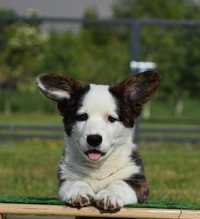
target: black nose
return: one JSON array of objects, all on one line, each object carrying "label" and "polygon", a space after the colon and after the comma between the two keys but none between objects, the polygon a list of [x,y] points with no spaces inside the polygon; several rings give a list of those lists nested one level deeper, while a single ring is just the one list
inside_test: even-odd
[{"label": "black nose", "polygon": [[102,136],[97,134],[93,135],[88,135],[87,137],[87,141],[90,146],[96,147],[100,145],[102,141]]}]

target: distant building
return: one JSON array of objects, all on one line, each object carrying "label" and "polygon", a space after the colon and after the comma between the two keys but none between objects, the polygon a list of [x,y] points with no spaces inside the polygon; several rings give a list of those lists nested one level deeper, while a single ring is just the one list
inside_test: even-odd
[{"label": "distant building", "polygon": [[36,10],[39,13],[37,14],[43,16],[62,17],[75,17],[79,18],[83,16],[84,12],[88,7],[92,7],[96,8],[100,17],[107,18],[112,16],[112,4],[117,0],[0,0],[0,8],[7,8],[14,9],[18,14],[22,15],[26,14],[27,10],[31,8]]}]

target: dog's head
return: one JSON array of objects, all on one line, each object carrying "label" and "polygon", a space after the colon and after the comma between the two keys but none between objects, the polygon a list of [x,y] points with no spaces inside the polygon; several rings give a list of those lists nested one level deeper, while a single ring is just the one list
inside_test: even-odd
[{"label": "dog's head", "polygon": [[65,129],[68,138],[73,139],[74,144],[70,147],[77,147],[82,155],[88,160],[97,162],[103,159],[115,148],[128,142],[127,139],[131,138],[135,120],[139,115],[142,109],[143,104],[153,95],[159,84],[159,76],[156,72],[150,71],[144,72],[146,73],[131,76],[126,80],[120,83],[111,86],[103,85],[87,84],[66,76],[50,75],[42,75],[37,78],[37,84],[43,93],[49,98],[57,102],[58,109],[63,117]]}]

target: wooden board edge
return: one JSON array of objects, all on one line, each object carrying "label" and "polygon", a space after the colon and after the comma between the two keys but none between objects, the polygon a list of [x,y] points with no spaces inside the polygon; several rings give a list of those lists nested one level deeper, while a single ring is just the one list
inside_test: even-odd
[{"label": "wooden board edge", "polygon": [[181,210],[180,219],[200,219],[200,210]]},{"label": "wooden board edge", "polygon": [[0,203],[0,214],[5,215],[3,214],[28,215],[46,215],[69,216],[91,217],[124,218],[139,218],[148,219],[152,218],[157,219],[179,219],[177,218],[186,219],[200,219],[200,211],[195,210],[167,209],[145,208],[123,208],[119,211],[114,213],[109,213],[101,212],[97,209],[93,207],[86,207],[81,209],[73,208],[62,205],[55,205],[33,204],[18,204],[4,203]]},{"label": "wooden board edge", "polygon": [[119,211],[114,213],[109,213],[101,212],[97,209],[93,207],[88,207],[80,209],[68,207],[60,205],[49,205],[27,204],[9,204],[3,203],[1,204],[0,205],[0,213],[3,214],[19,214],[24,215],[22,214],[37,215],[54,215],[71,216],[94,217],[125,218],[159,218],[162,216],[163,219],[176,218],[180,215],[180,210],[170,209],[164,209],[142,208],[123,208]]}]

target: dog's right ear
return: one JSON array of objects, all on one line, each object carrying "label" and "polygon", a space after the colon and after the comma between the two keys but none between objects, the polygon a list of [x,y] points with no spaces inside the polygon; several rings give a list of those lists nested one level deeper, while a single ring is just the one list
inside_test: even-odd
[{"label": "dog's right ear", "polygon": [[69,100],[75,92],[79,91],[80,90],[87,85],[84,84],[84,83],[78,80],[73,79],[67,76],[63,76],[51,74],[44,74],[46,75],[41,75],[37,77],[36,81],[37,85],[44,94],[49,98],[57,102],[61,102],[64,100]]}]

